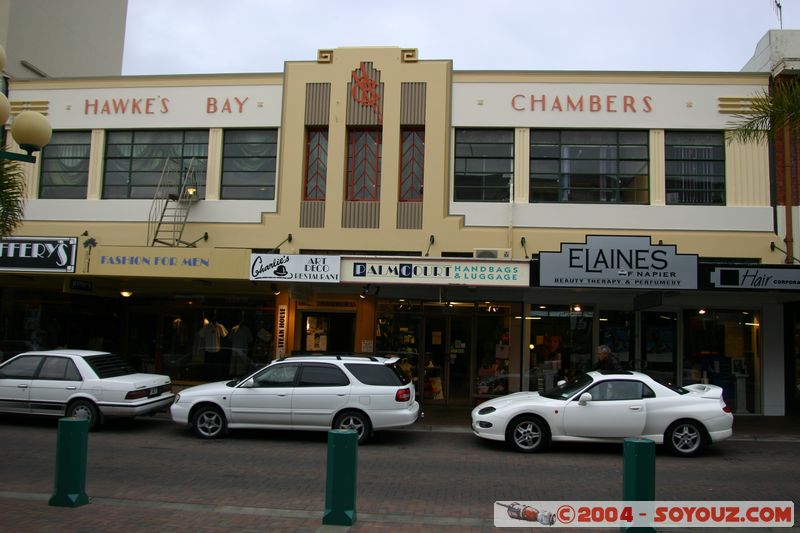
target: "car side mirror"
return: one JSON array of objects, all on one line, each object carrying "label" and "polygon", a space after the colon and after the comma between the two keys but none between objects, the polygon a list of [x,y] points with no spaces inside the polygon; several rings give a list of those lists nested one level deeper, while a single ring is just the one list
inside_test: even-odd
[{"label": "car side mirror", "polygon": [[590,393],[586,392],[579,397],[579,405],[584,406],[593,399]]},{"label": "car side mirror", "polygon": [[557,382],[557,386],[560,387],[566,384],[566,380],[560,380]]},{"label": "car side mirror", "polygon": [[240,387],[245,388],[250,388],[254,387],[254,380],[253,378],[249,378],[240,385]]}]

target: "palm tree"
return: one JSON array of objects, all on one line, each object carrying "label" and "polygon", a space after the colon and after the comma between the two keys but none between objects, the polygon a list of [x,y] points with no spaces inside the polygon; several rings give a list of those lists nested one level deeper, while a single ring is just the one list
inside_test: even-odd
[{"label": "palm tree", "polygon": [[0,238],[10,236],[22,222],[24,215],[25,185],[24,174],[20,163],[7,159],[0,159]]},{"label": "palm tree", "polygon": [[781,78],[775,81],[771,91],[766,91],[752,98],[749,111],[734,116],[737,121],[728,133],[730,141],[752,142],[767,139],[775,139],[780,132],[788,132],[795,133],[800,125],[800,83],[794,78]]},{"label": "palm tree", "polygon": [[770,92],[765,91],[751,100],[749,111],[734,116],[739,121],[733,124],[735,128],[727,131],[728,141],[753,142],[765,140],[776,140],[780,134],[782,139],[783,149],[783,200],[785,208],[785,238],[786,250],[782,250],[786,255],[785,262],[790,265],[799,260],[793,256],[794,245],[792,213],[794,180],[792,174],[792,151],[791,142],[800,131],[800,84],[795,77],[786,77],[775,80]]}]

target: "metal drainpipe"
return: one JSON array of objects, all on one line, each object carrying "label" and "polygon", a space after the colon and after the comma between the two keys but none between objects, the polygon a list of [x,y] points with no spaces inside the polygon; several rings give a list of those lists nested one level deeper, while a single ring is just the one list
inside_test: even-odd
[{"label": "metal drainpipe", "polygon": [[793,240],[793,219],[792,215],[793,203],[793,193],[791,169],[791,161],[790,132],[788,127],[783,127],[784,161],[783,169],[784,173],[784,188],[785,218],[786,226],[785,233],[786,255],[784,263],[788,264],[792,264],[794,255]]}]

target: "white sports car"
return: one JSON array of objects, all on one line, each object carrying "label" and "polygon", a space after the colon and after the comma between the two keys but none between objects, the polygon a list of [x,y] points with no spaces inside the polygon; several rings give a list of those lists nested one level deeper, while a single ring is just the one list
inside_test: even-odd
[{"label": "white sports car", "polygon": [[701,452],[705,446],[732,436],[733,415],[722,399],[722,389],[716,385],[696,384],[680,387],[661,383],[642,373],[629,371],[601,372],[582,374],[548,392],[519,392],[482,403],[472,410],[472,428],[475,435],[487,439],[507,442],[515,450],[528,453],[542,451],[551,442],[618,442],[627,437],[647,438],[664,445],[678,456],[692,456]]}]

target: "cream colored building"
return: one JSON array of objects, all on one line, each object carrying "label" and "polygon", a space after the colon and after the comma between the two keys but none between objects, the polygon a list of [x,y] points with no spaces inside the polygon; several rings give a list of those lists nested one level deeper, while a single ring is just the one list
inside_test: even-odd
[{"label": "cream colored building", "polygon": [[[740,413],[783,414],[792,400],[788,391],[782,306],[794,298],[799,273],[783,265],[773,204],[769,145],[728,143],[724,134],[749,98],[768,87],[768,73],[454,72],[450,60],[425,60],[416,49],[380,47],[319,50],[316,60],[288,63],[281,74],[85,78],[11,81],[12,112],[33,108],[48,114],[56,135],[27,173],[26,223],[2,251],[2,338],[118,350],[147,368],[171,373],[175,380],[197,381],[236,375],[271,358],[301,351],[397,354],[406,360],[423,402],[470,403],[512,390],[547,389],[559,378],[592,367],[595,346],[608,343],[626,365],[681,384],[705,380],[722,385],[730,406]],[[22,260],[33,249],[75,253],[65,266]]]}]

